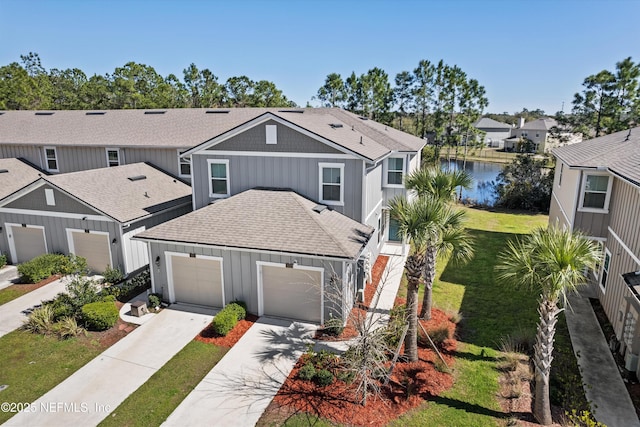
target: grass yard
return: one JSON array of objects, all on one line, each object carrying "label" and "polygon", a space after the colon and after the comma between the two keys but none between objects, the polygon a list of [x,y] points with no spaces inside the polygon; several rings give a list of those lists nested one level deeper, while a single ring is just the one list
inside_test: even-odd
[{"label": "grass yard", "polygon": [[0,290],[0,306],[19,297],[29,292],[31,290],[25,287],[19,287],[15,285],[10,286],[10,287]]},{"label": "grass yard", "polygon": [[[0,338],[0,383],[9,387],[1,392],[1,401],[11,403],[32,402],[61,382],[104,350],[100,344],[80,338],[61,340],[55,337],[44,336],[30,333],[25,331],[17,330]],[[0,425],[15,414],[7,412],[0,412]]]},{"label": "grass yard", "polygon": [[189,343],[160,369],[145,383],[121,404],[99,425],[104,427],[109,426],[159,426],[175,409],[211,369],[215,366],[228,350],[228,348],[213,345],[194,340]]}]

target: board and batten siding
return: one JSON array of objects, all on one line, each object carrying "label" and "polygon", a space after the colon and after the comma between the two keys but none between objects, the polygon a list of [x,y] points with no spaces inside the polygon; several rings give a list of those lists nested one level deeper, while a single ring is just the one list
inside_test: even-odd
[{"label": "board and batten siding", "polygon": [[[6,205],[5,208],[35,210],[53,212],[61,212],[94,215],[99,215],[99,213],[58,190],[48,185],[44,185],[31,191]],[[45,189],[53,189],[55,205],[46,205]]]},{"label": "board and batten siding", "polygon": [[264,157],[252,156],[216,155],[207,153],[192,155],[192,163],[194,180],[192,184],[195,200],[195,208],[198,209],[215,200],[209,197],[209,173],[207,163],[207,159],[224,159],[229,161],[230,194],[233,195],[256,187],[279,188],[290,189],[314,201],[319,201],[319,163],[329,163],[344,164],[344,206],[332,206],[333,209],[357,221],[362,221],[362,161],[357,159],[347,159],[283,157]]},{"label": "board and batten siding", "polygon": [[640,188],[618,178],[614,178],[610,208],[610,227],[624,242],[639,259],[640,257]]},{"label": "board and batten siding", "polygon": [[577,211],[575,218],[574,228],[579,230],[591,237],[606,237],[608,225],[609,225],[609,215],[605,214],[589,212],[583,212]]},{"label": "board and batten siding", "polygon": [[[168,282],[165,252],[173,252],[218,257],[223,258],[224,290],[226,303],[236,300],[245,301],[249,312],[258,313],[258,294],[257,261],[285,264],[297,261],[298,266],[306,266],[324,268],[325,291],[326,292],[331,273],[334,270],[338,275],[342,274],[342,262],[318,259],[267,253],[238,251],[198,246],[171,244],[160,242],[149,242],[151,259],[155,260],[159,256],[161,261],[160,268],[153,262],[151,266],[153,291],[168,296]],[[336,318],[341,311],[340,305],[331,304],[331,300],[325,297],[324,313],[327,320],[330,314]]]},{"label": "board and batten siding", "polygon": [[43,151],[42,147],[26,145],[10,144],[0,144],[0,158],[21,158],[42,169],[43,169]]},{"label": "board and batten siding", "polygon": [[[580,197],[579,191],[581,183],[581,170],[571,169],[558,158],[554,176],[553,191],[551,199],[550,218],[549,224],[554,224],[557,220],[560,225],[564,224],[568,227],[571,225]],[[562,174],[562,182],[559,181]]]},{"label": "board and batten siding", "polygon": [[121,150],[121,157],[124,152],[124,158],[128,164],[143,162],[147,162],[166,172],[171,175],[180,177],[181,179],[189,181],[191,178],[184,176],[180,176],[179,169],[178,151],[185,151],[192,147],[175,148],[152,148],[126,147]]}]

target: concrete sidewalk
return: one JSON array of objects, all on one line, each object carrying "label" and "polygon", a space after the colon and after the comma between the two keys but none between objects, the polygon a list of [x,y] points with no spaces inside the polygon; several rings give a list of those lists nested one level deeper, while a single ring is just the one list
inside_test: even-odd
[{"label": "concrete sidewalk", "polygon": [[5,335],[13,331],[21,326],[27,318],[30,309],[36,305],[40,305],[42,301],[52,299],[58,294],[65,291],[66,287],[67,279],[63,277],[44,286],[34,290],[18,298],[0,306],[0,337]]},{"label": "concrete sidewalk", "polygon": [[315,331],[315,326],[285,320],[262,317],[256,322],[184,400],[168,418],[162,426],[177,426],[181,427],[210,425],[221,426],[254,426],[285,380],[298,359],[306,349],[307,344]]},{"label": "concrete sidewalk", "polygon": [[[144,383],[160,368],[189,342],[212,320],[213,316],[168,309],[162,311],[124,338],[105,351],[33,403],[34,412],[20,412],[5,423],[6,426],[95,426],[106,417],[133,392]],[[53,407],[57,412],[47,412],[40,409]]]},{"label": "concrete sidewalk", "polygon": [[640,426],[633,404],[621,377],[615,362],[588,298],[577,295],[570,295],[569,300],[571,308],[565,309],[565,315],[573,346],[581,371],[586,397],[591,404],[594,417],[600,422],[610,427],[621,426],[629,427]]},{"label": "concrete sidewalk", "polygon": [[0,270],[0,289],[3,289],[12,285],[16,283],[20,276],[17,270],[17,267],[13,265],[7,265]]}]

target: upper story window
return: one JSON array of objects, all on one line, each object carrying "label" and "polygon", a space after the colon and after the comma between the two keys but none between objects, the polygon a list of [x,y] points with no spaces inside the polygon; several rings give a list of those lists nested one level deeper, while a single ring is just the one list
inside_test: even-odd
[{"label": "upper story window", "polygon": [[120,153],[118,148],[113,149],[107,148],[106,150],[107,162],[107,166],[110,167],[119,166],[120,164],[120,157],[119,153]]},{"label": "upper story window", "polygon": [[403,182],[404,164],[404,158],[388,158],[387,163],[386,180],[385,184],[389,186],[402,186]]},{"label": "upper story window", "polygon": [[560,168],[558,182],[558,187],[560,187],[562,183],[563,174],[564,164],[565,163],[560,163]]},{"label": "upper story window", "polygon": [[608,249],[605,248],[605,252],[604,259],[602,266],[602,271],[600,279],[600,285],[603,292],[605,291],[610,265],[611,254]]},{"label": "upper story window", "polygon": [[226,197],[230,195],[230,185],[228,171],[229,161],[224,159],[208,159],[209,179],[209,197],[218,198]]},{"label": "upper story window", "polygon": [[53,172],[57,172],[59,171],[56,147],[44,147],[45,157],[45,161],[46,163],[45,167],[47,171]]},{"label": "upper story window", "polygon": [[608,208],[612,182],[609,175],[601,174],[585,174],[582,185],[582,190],[579,210],[608,213]]},{"label": "upper story window", "polygon": [[180,177],[190,177],[191,175],[191,164],[189,160],[180,156],[186,151],[182,151],[178,150],[179,174]]},{"label": "upper story window", "polygon": [[344,185],[343,181],[344,169],[344,164],[332,163],[319,163],[319,180],[320,184],[319,195],[320,202],[329,205],[344,205]]}]

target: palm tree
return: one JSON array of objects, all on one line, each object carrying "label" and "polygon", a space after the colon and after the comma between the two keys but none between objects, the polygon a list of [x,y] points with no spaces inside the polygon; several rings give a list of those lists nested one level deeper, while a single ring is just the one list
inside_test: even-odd
[{"label": "palm tree", "polygon": [[599,257],[599,252],[595,243],[579,233],[554,227],[546,229],[540,228],[535,230],[529,235],[515,242],[509,242],[507,249],[499,255],[499,262],[496,268],[497,280],[517,286],[523,286],[536,290],[540,295],[538,311],[540,315],[534,348],[535,386],[534,417],[544,426],[552,423],[549,398],[549,380],[557,318],[567,304],[567,294],[587,282],[586,270],[594,267]]},{"label": "palm tree", "polygon": [[[446,215],[442,219],[440,232],[434,234],[431,240],[427,242],[425,255],[426,261],[423,276],[425,287],[420,317],[427,320],[431,318],[432,298],[432,293],[436,272],[436,263],[438,256],[442,257],[452,253],[455,261],[467,261],[471,256],[473,251],[468,235],[464,231],[462,221],[465,213],[448,210]],[[429,167],[417,170],[408,175],[405,182],[407,188],[416,192],[419,198],[426,197],[432,197],[446,203],[456,200],[456,191],[457,187],[471,188],[472,180],[470,175],[464,171],[444,171],[437,167]]]}]

